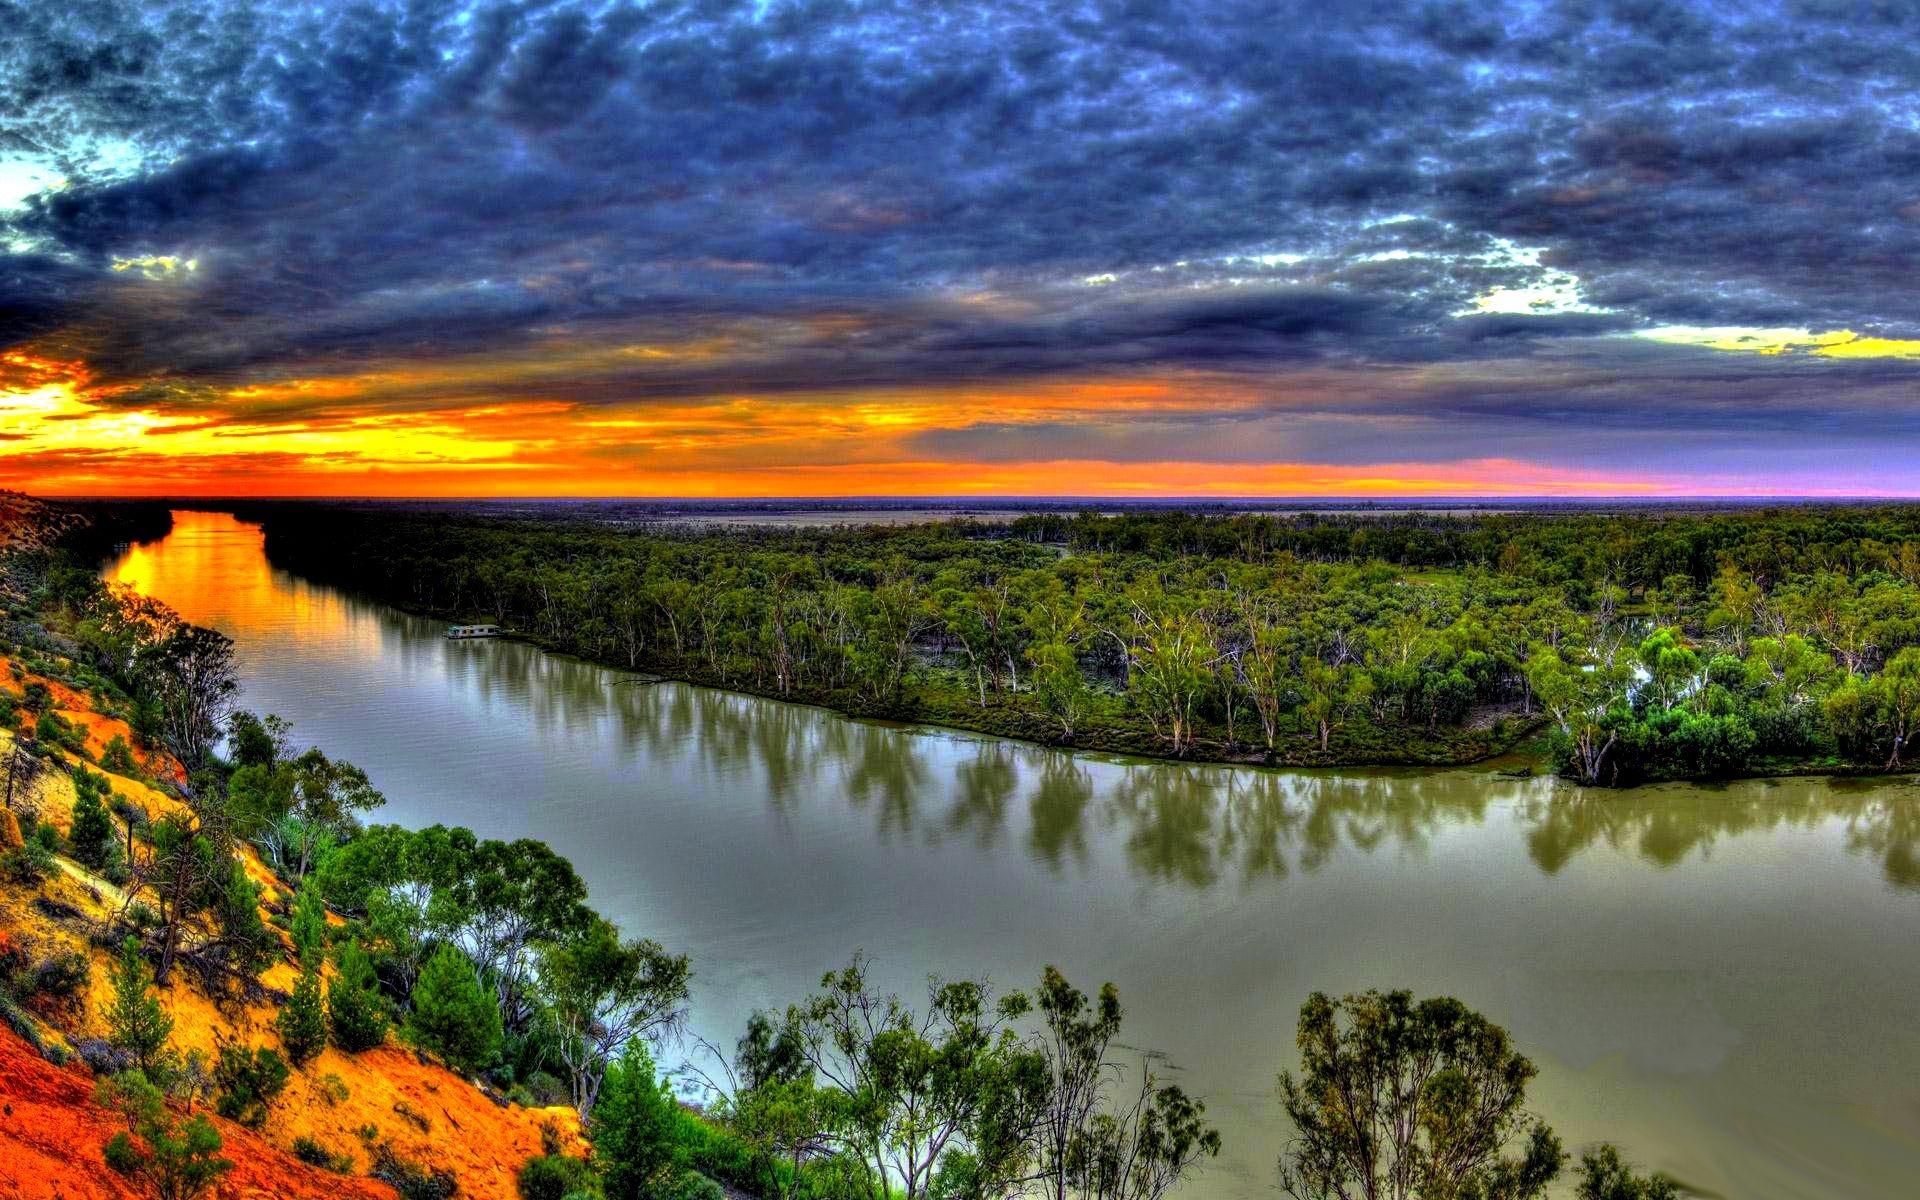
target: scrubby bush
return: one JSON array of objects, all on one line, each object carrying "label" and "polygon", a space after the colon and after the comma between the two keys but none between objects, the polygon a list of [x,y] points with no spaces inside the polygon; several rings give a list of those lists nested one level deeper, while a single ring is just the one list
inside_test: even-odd
[{"label": "scrubby bush", "polygon": [[37,1022],[17,1006],[9,996],[0,993],[0,1025],[5,1027],[27,1042],[44,1058],[49,1058],[48,1044],[42,1036]]},{"label": "scrubby bush", "polygon": [[125,737],[116,733],[104,746],[99,761],[103,768],[116,774],[124,776],[134,776],[139,774],[140,768]]},{"label": "scrubby bush", "polygon": [[696,1171],[687,1170],[660,1192],[662,1200],[727,1200],[725,1190],[714,1180]]},{"label": "scrubby bush", "polygon": [[113,998],[106,1015],[112,1044],[130,1053],[138,1069],[150,1078],[167,1064],[167,1043],[173,1028],[173,1020],[165,1012],[153,990],[153,975],[140,953],[138,943],[130,936],[124,943],[112,974]]},{"label": "scrubby bush", "polygon": [[654,1063],[644,1043],[636,1039],[609,1069],[602,1092],[589,1117],[589,1136],[595,1148],[608,1200],[651,1200],[662,1186],[674,1180],[685,1170],[684,1151],[676,1136],[679,1109],[656,1074]]},{"label": "scrubby bush", "polygon": [[308,1164],[337,1173],[352,1174],[355,1165],[352,1156],[347,1154],[335,1154],[313,1138],[302,1135],[293,1140],[291,1150],[295,1157]]},{"label": "scrubby bush", "polygon": [[15,884],[34,885],[43,881],[54,869],[54,853],[39,839],[25,841],[22,846],[0,851],[0,877]]},{"label": "scrubby bush", "polygon": [[91,981],[91,964],[87,956],[78,951],[62,951],[53,953],[35,965],[22,990],[32,993],[26,999],[43,998],[58,1003],[74,999],[82,995],[89,989]]},{"label": "scrubby bush", "polygon": [[520,1200],[562,1200],[571,1195],[594,1192],[595,1182],[590,1166],[584,1159],[557,1154],[546,1154],[528,1159],[519,1172],[516,1183]]},{"label": "scrubby bush", "polygon": [[458,1180],[452,1173],[443,1169],[425,1167],[397,1155],[389,1144],[383,1143],[374,1148],[372,1176],[393,1186],[403,1200],[447,1200],[458,1193]]},{"label": "scrubby bush", "polygon": [[97,1090],[97,1102],[122,1114],[130,1128],[116,1133],[102,1151],[107,1165],[118,1174],[141,1181],[160,1200],[191,1200],[211,1187],[234,1164],[218,1156],[223,1144],[219,1132],[200,1114],[182,1121],[169,1109],[161,1092],[137,1071],[103,1082]]},{"label": "scrubby bush", "polygon": [[264,1124],[270,1106],[287,1085],[289,1073],[286,1063],[276,1051],[266,1047],[251,1049],[229,1045],[221,1048],[213,1073],[213,1082],[217,1093],[216,1110],[221,1116],[252,1128],[259,1128]]},{"label": "scrubby bush", "polygon": [[114,825],[101,793],[105,780],[82,767],[76,767],[73,774],[76,799],[73,808],[68,839],[72,854],[77,861],[96,869],[105,867],[116,847]]},{"label": "scrubby bush", "polygon": [[324,1049],[327,1037],[326,1013],[322,993],[322,980],[317,966],[308,966],[300,975],[287,1003],[278,1014],[276,1021],[288,1059],[297,1067],[309,1062]]},{"label": "scrubby bush", "polygon": [[501,1019],[495,998],[480,981],[471,961],[456,948],[445,944],[426,963],[412,992],[413,1008],[405,1023],[407,1038],[422,1048],[438,1054],[455,1068],[471,1073],[485,1069],[498,1058],[501,1044]]},{"label": "scrubby bush", "polygon": [[370,961],[357,942],[349,941],[342,946],[338,959],[336,974],[327,987],[326,1000],[329,1032],[334,1045],[349,1053],[357,1053],[379,1046],[385,1039],[389,1024],[388,1012]]}]

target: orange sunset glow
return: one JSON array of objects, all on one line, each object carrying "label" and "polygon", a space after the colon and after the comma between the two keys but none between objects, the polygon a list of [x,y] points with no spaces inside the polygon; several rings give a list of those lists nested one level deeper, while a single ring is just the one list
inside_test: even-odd
[{"label": "orange sunset glow", "polygon": [[[1920,348],[1909,270],[1920,257],[1920,198],[1892,166],[1915,148],[1896,67],[1806,63],[1790,82],[1767,74],[1778,20],[1733,15],[1707,23],[1715,53],[1642,93],[1593,64],[1542,66],[1537,47],[1591,43],[1599,55],[1650,53],[1626,28],[1521,5],[1484,39],[1396,21],[1364,38],[1316,25],[1292,58],[1340,67],[1273,77],[1236,52],[1040,22],[1014,64],[1002,23],[978,12],[927,31],[900,13],[788,31],[780,17],[438,7],[433,13],[213,5],[230,25],[153,14],[24,25],[0,92],[0,485],[53,495],[516,496],[1230,496],[1903,495],[1912,493]],[[37,62],[93,62],[56,81]]]}]

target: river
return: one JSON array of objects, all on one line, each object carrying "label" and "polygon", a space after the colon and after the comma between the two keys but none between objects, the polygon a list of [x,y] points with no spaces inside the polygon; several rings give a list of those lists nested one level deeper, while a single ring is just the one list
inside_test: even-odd
[{"label": "river", "polygon": [[245,706],[293,720],[295,739],[361,765],[389,798],[377,820],[467,825],[486,837],[539,837],[573,861],[605,915],[694,958],[694,1031],[729,1047],[752,1008],[785,1005],[863,948],[885,987],[921,995],[930,971],[1026,987],[1052,962],[1085,989],[1113,979],[1126,1006],[1124,1041],[1167,1054],[1173,1078],[1205,1099],[1227,1142],[1222,1157],[1182,1191],[1186,1197],[1270,1197],[1286,1130],[1274,1097],[1274,1074],[1292,1061],[1293,1020],[1307,994],[1394,987],[1455,995],[1505,1025],[1541,1069],[1531,1098],[1573,1149],[1603,1139],[1709,1195],[1750,1198],[1908,1197],[1920,1188],[1920,788],[1804,779],[1603,793],[1476,772],[1276,772],[1077,756],[969,735],[848,720],[824,711],[679,684],[633,686],[629,676],[506,641],[447,642],[439,625],[272,569],[258,528],[221,513],[179,512],[170,537],[125,552],[106,573],[235,638]]}]

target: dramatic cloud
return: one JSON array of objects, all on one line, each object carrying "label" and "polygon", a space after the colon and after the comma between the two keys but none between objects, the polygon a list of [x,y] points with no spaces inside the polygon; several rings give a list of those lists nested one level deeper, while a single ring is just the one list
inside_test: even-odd
[{"label": "dramatic cloud", "polygon": [[1619,490],[1912,492],[1920,377],[1920,7],[1818,0],[1686,5],[1637,0],[1279,3],[562,3],[158,4],[33,0],[0,13],[0,483],[65,491],[573,492]]}]

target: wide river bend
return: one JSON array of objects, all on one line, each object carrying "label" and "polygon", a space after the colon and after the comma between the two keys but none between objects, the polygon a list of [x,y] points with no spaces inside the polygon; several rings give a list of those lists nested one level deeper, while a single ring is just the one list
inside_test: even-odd
[{"label": "wide river bend", "polygon": [[863,948],[883,985],[914,995],[931,971],[1027,987],[1049,961],[1086,989],[1113,979],[1126,1006],[1125,1041],[1166,1054],[1184,1086],[1204,1097],[1228,1148],[1183,1194],[1234,1199],[1275,1195],[1273,1165],[1287,1135],[1274,1098],[1274,1074],[1292,1061],[1293,1019],[1307,994],[1394,987],[1455,995],[1507,1026],[1541,1069],[1532,1097],[1573,1149],[1603,1139],[1709,1195],[1749,1198],[1894,1197],[1920,1195],[1920,796],[1913,783],[1803,779],[1604,793],[1477,772],[1277,772],[1077,756],[969,735],[848,720],[824,711],[684,685],[633,686],[628,675],[508,642],[447,642],[439,625],[272,569],[258,528],[218,513],[179,512],[170,537],[128,550],[106,573],[235,638],[245,706],[293,720],[296,739],[363,766],[390,800],[376,820],[467,825],[486,837],[539,837],[576,863],[600,912],[694,958],[694,1031],[729,1047],[752,1008],[784,1005]]}]

